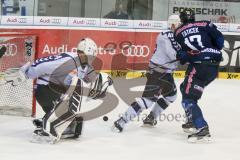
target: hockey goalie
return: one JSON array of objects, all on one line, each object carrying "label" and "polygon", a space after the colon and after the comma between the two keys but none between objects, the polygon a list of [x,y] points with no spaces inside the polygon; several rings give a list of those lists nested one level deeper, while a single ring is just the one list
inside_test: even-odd
[{"label": "hockey goalie", "polygon": [[84,38],[79,43],[77,47],[77,53],[73,52],[62,53],[57,55],[50,56],[38,59],[32,64],[28,63],[21,67],[20,71],[24,74],[26,78],[36,79],[35,97],[45,113],[44,117],[41,119],[36,119],[32,121],[36,128],[33,133],[33,137],[32,142],[43,143],[56,143],[62,138],[78,138],[81,133],[82,128],[83,118],[79,116],[83,96],[93,99],[96,99],[105,96],[107,89],[112,83],[112,79],[105,73],[97,73],[91,65],[97,53],[97,45],[91,38]]}]

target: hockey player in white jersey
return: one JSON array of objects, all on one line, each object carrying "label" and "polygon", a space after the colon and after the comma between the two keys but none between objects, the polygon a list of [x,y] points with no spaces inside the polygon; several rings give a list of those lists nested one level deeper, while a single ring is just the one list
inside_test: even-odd
[{"label": "hockey player in white jersey", "polygon": [[97,45],[91,38],[84,38],[79,43],[77,47],[77,53],[69,52],[37,59],[33,64],[26,63],[20,70],[28,77],[26,78],[37,79],[36,84],[35,94],[37,102],[40,104],[45,114],[42,120],[37,118],[33,123],[38,127],[34,132],[34,137],[33,141],[38,142],[44,141],[46,142],[53,143],[57,142],[60,138],[67,137],[77,138],[81,133],[83,117],[78,117],[80,110],[83,97],[97,98],[104,95],[108,86],[113,83],[106,73],[97,73],[91,65],[97,53]]},{"label": "hockey player in white jersey", "polygon": [[[147,80],[144,91],[141,98],[136,98],[136,101],[132,103],[130,107],[127,110],[118,120],[114,122],[114,128],[121,132],[126,124],[132,119],[137,116],[145,109],[152,108],[151,113],[143,120],[143,124],[153,126],[157,124],[157,118],[163,110],[164,111],[169,105],[169,104],[175,101],[177,94],[177,90],[174,81],[173,76],[173,72],[177,66],[177,62],[175,62],[176,58],[176,53],[181,49],[177,42],[175,41],[173,31],[180,23],[179,15],[173,15],[169,17],[168,25],[170,30],[161,33],[157,36],[156,43],[156,48],[154,53],[150,60],[149,65],[149,69],[146,74]],[[174,63],[168,63],[172,61]]]}]

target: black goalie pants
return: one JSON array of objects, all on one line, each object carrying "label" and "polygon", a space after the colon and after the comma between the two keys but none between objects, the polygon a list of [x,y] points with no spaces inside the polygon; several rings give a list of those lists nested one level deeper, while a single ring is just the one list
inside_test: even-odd
[{"label": "black goalie pants", "polygon": [[37,85],[37,88],[35,90],[35,96],[37,101],[42,108],[45,113],[49,113],[54,107],[57,102],[57,100],[58,102],[61,96],[61,93],[57,92],[52,89],[47,85]]}]

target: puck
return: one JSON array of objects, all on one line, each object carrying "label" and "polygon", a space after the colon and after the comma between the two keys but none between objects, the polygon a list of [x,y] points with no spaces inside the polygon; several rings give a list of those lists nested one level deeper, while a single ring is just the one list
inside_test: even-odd
[{"label": "puck", "polygon": [[104,121],[108,121],[108,117],[106,116],[104,116],[103,119]]}]

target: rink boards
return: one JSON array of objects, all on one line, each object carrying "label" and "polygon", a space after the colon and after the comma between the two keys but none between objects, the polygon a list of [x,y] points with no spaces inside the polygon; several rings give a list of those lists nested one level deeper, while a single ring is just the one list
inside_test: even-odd
[{"label": "rink boards", "polygon": [[[111,75],[113,78],[120,77],[126,77],[127,79],[130,78],[128,79],[134,78],[138,78],[145,77],[145,75],[146,71],[142,70],[144,71],[134,71],[118,70],[102,70],[102,71],[107,73]],[[240,79],[240,73],[228,72],[219,72],[218,77],[220,79]],[[184,78],[185,74],[185,71],[175,71],[174,73],[174,77],[177,78]]]}]

